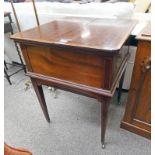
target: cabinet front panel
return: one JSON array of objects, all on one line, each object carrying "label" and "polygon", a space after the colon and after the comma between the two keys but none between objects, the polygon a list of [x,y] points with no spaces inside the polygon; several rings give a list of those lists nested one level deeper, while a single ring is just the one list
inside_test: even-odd
[{"label": "cabinet front panel", "polygon": [[138,46],[136,54],[135,62],[133,72],[129,94],[125,113],[124,117],[120,126],[128,130],[148,138],[151,138],[151,42],[146,40],[139,40],[138,42]]},{"label": "cabinet front panel", "polygon": [[99,56],[95,54],[88,54],[84,52],[83,53],[79,52],[74,52],[68,49],[69,50],[62,49],[58,49],[47,47],[35,46],[27,45],[27,51],[31,66],[32,70],[34,73],[38,73],[47,76],[45,75],[65,80],[82,84],[99,88],[103,88],[104,86],[104,57]]},{"label": "cabinet front panel", "polygon": [[151,97],[150,99],[151,93],[151,74],[149,70],[144,76],[146,76],[141,78],[144,78],[143,82],[141,84],[141,88],[140,92],[137,93],[138,96],[141,96],[135,101],[137,101],[136,105],[137,107],[135,112],[135,116],[134,117],[139,120],[143,122],[145,122],[149,124],[151,124]]},{"label": "cabinet front panel", "polygon": [[151,130],[150,126],[151,128],[151,71],[150,67],[151,63],[150,57],[151,57],[150,51],[151,53],[151,46],[150,42],[146,41],[139,41],[137,53],[136,62],[135,66],[134,75],[135,75],[132,81],[132,85],[131,89],[136,90],[135,98],[132,117],[133,117],[133,124],[135,124],[135,125],[150,131]]}]

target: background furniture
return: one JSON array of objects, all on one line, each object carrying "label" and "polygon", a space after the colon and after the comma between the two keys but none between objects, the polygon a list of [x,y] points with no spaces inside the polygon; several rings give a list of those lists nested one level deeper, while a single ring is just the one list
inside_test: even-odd
[{"label": "background furniture", "polygon": [[137,38],[138,40],[138,47],[136,55],[135,63],[132,78],[131,85],[128,98],[125,114],[122,121],[121,122],[121,128],[123,128],[130,131],[148,138],[151,138],[151,46],[150,25],[148,25]]},{"label": "background furniture", "polygon": [[[4,59],[4,70],[5,76],[8,81],[10,85],[12,84],[10,78],[12,76],[20,71],[24,69],[25,72],[25,66],[21,57],[20,52],[18,46],[16,42],[14,42],[15,44],[16,50],[18,54],[20,62],[21,62],[20,64],[13,62],[12,63],[6,62]],[[10,14],[12,13],[8,12],[4,12],[4,17],[8,18],[9,20],[9,21],[4,23],[4,33],[9,33],[13,34],[12,21],[11,15]],[[8,67],[7,65],[16,66],[20,68],[11,74],[8,74],[7,69],[8,71]]]},{"label": "background furniture", "polygon": [[101,141],[103,148],[104,146],[106,125],[108,112],[109,101],[115,92],[117,84],[125,70],[129,54],[128,50],[122,51],[122,47],[128,38],[136,23],[135,21],[127,20],[106,19],[84,18],[79,19],[75,19],[71,22],[66,20],[54,21],[26,31],[15,34],[11,38],[20,43],[21,47],[28,70],[27,75],[30,76],[33,86],[44,114],[47,121],[50,122],[50,118],[48,112],[43,92],[42,85],[50,85],[62,89],[96,98],[101,102]]}]

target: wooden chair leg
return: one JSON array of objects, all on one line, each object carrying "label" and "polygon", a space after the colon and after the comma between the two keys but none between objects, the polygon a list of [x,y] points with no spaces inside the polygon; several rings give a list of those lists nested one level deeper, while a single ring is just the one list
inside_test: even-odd
[{"label": "wooden chair leg", "polygon": [[50,117],[49,116],[47,107],[46,102],[45,100],[43,91],[42,86],[38,85],[37,85],[36,81],[32,78],[31,77],[32,84],[34,88],[35,92],[37,96],[41,107],[45,117],[48,123],[49,121],[50,123]]}]

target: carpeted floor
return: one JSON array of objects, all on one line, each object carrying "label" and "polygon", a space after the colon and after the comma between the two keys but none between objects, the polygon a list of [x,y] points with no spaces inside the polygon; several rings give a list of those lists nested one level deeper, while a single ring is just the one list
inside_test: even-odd
[{"label": "carpeted floor", "polygon": [[[17,147],[21,147],[26,148],[31,151],[35,155],[150,155],[151,149],[150,151],[151,144],[150,140],[137,135],[120,128],[120,122],[122,118],[125,109],[125,105],[127,98],[128,93],[123,93],[121,101],[121,105],[117,105],[116,98],[117,92],[111,102],[109,110],[109,116],[107,129],[106,134],[106,148],[104,149],[101,148],[100,137],[100,103],[95,99],[59,90],[57,90],[57,98],[54,98],[51,92],[50,92],[45,85],[44,90],[50,117],[52,122],[48,124],[45,119],[42,112],[35,94],[32,87],[26,91],[24,83],[28,80],[28,76],[27,78],[22,71],[11,78],[13,85],[10,86],[5,78],[5,101],[4,105],[5,111],[5,142],[10,145]],[[11,71],[15,69],[10,68]]]}]

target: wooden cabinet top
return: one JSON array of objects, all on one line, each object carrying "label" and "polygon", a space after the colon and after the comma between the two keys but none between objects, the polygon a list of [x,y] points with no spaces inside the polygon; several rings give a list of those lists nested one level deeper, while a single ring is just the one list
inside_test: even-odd
[{"label": "wooden cabinet top", "polygon": [[45,24],[39,26],[25,31],[14,34],[11,38],[19,42],[41,44],[51,45],[62,46],[60,47],[67,46],[85,48],[90,49],[94,49],[102,51],[102,50],[110,52],[112,51],[116,51],[120,49],[129,36],[136,23],[137,22],[132,20],[108,19],[102,19],[88,18],[82,19],[78,20],[58,20]]}]

